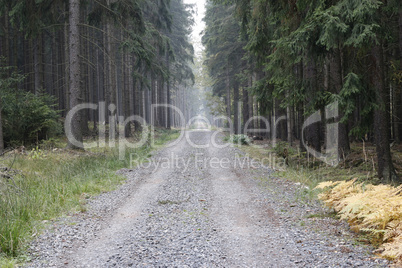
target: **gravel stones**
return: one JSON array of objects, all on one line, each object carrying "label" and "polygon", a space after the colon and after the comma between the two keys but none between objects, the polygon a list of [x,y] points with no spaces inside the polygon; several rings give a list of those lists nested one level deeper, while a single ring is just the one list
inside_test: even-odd
[{"label": "gravel stones", "polygon": [[[307,215],[327,213],[318,202],[300,202],[296,197],[304,186],[284,179],[272,177],[270,170],[262,167],[257,169],[243,168],[234,165],[224,168],[203,164],[213,158],[226,159],[232,164],[243,153],[235,148],[193,148],[184,139],[171,148],[166,148],[152,155],[152,160],[171,159],[173,155],[188,162],[187,168],[172,163],[160,166],[155,171],[154,167],[119,171],[128,178],[127,183],[115,191],[103,194],[89,201],[87,212],[68,216],[51,223],[48,229],[30,245],[32,261],[25,266],[32,267],[388,267],[388,261],[373,258],[372,248],[356,244],[352,233],[348,231],[347,225],[329,217],[311,218]],[[212,133],[192,131],[188,134],[194,144],[208,144]]]}]

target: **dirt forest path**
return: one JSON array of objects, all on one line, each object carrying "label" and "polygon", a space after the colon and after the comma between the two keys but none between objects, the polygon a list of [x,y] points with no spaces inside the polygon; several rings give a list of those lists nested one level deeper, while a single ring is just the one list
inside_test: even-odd
[{"label": "dirt forest path", "polygon": [[241,150],[229,147],[221,148],[211,142],[222,138],[209,131],[188,131],[184,139],[175,145],[155,153],[152,158],[135,169],[122,171],[128,178],[127,184],[113,192],[104,194],[90,201],[88,212],[70,216],[56,222],[31,245],[32,260],[27,267],[360,267],[387,267],[388,262],[371,255],[372,249],[355,243],[350,239],[351,235],[344,224],[327,217],[311,217],[307,215],[324,215],[325,211],[316,203],[300,198],[305,187],[282,178],[273,177],[270,170],[264,167],[252,168]]}]

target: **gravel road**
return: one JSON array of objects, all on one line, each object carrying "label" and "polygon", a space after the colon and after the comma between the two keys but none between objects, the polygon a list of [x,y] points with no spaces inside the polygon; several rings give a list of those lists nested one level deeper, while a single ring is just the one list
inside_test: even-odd
[{"label": "gravel road", "polygon": [[247,160],[247,156],[237,148],[219,148],[210,142],[216,138],[211,131],[188,131],[188,139],[183,139],[177,144],[154,153],[153,157],[135,169],[118,171],[128,177],[127,183],[115,191],[103,194],[89,201],[88,212],[72,214],[49,224],[49,228],[30,245],[31,260],[26,267],[389,267],[389,261],[377,258],[371,253],[373,249],[358,242],[345,224],[330,217],[325,217],[328,213],[319,203],[303,198],[304,186],[283,178],[275,178],[268,168],[255,166]]}]

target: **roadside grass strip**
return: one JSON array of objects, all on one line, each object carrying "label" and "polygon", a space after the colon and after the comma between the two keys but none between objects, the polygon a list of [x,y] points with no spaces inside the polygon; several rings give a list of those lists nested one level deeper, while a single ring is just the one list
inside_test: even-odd
[{"label": "roadside grass strip", "polygon": [[[61,141],[59,148],[45,149],[41,150],[34,148],[35,153],[10,154],[0,159],[1,174],[0,181],[0,266],[13,263],[13,258],[24,262],[24,253],[30,240],[37,235],[48,222],[67,214],[86,212],[86,199],[114,189],[125,182],[126,178],[116,174],[117,170],[130,167],[130,156],[142,157],[148,155],[153,148],[147,145],[137,149],[127,150],[125,160],[119,160],[118,148],[96,148],[85,151],[72,151],[64,149],[65,142]],[[178,131],[170,131],[160,130],[156,132],[155,148],[161,147],[165,143],[178,137]]]}]

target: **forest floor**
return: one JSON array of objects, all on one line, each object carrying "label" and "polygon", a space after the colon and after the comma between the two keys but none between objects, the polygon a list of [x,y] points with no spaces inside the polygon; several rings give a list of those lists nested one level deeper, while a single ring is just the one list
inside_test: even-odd
[{"label": "forest floor", "polygon": [[[349,231],[347,224],[336,219],[332,211],[326,209],[313,197],[314,191],[307,183],[294,181],[292,176],[303,172],[280,170],[276,173],[270,168],[252,160],[249,155],[259,160],[257,151],[247,146],[240,148],[232,147],[220,148],[211,142],[215,138],[211,131],[186,131],[187,137],[176,144],[156,152],[133,169],[124,169],[119,172],[127,177],[126,183],[117,190],[88,199],[87,210],[70,214],[58,220],[50,222],[45,232],[38,236],[29,248],[31,260],[26,266],[32,267],[250,267],[387,267],[391,264],[386,260],[378,258],[372,253],[373,249],[364,238]],[[222,143],[222,135],[218,139]]]},{"label": "forest floor", "polygon": [[[351,142],[351,152],[343,158],[345,159],[336,166],[331,166],[313,157],[309,158],[305,152],[301,152],[299,148],[299,141],[295,140],[291,146],[286,142],[277,141],[275,146],[272,146],[272,141],[268,140],[257,140],[252,143],[258,146],[242,146],[242,149],[252,157],[257,158],[262,158],[268,155],[280,160],[272,163],[272,168],[276,171],[276,175],[280,177],[285,177],[297,182],[303,183],[313,189],[321,182],[329,180],[334,181],[339,181],[355,179],[359,182],[370,183],[375,185],[381,183],[377,176],[377,160],[375,144],[368,142]],[[391,144],[391,150],[394,166],[398,175],[402,175],[402,144]],[[285,168],[283,164],[285,160],[287,163]]]}]

